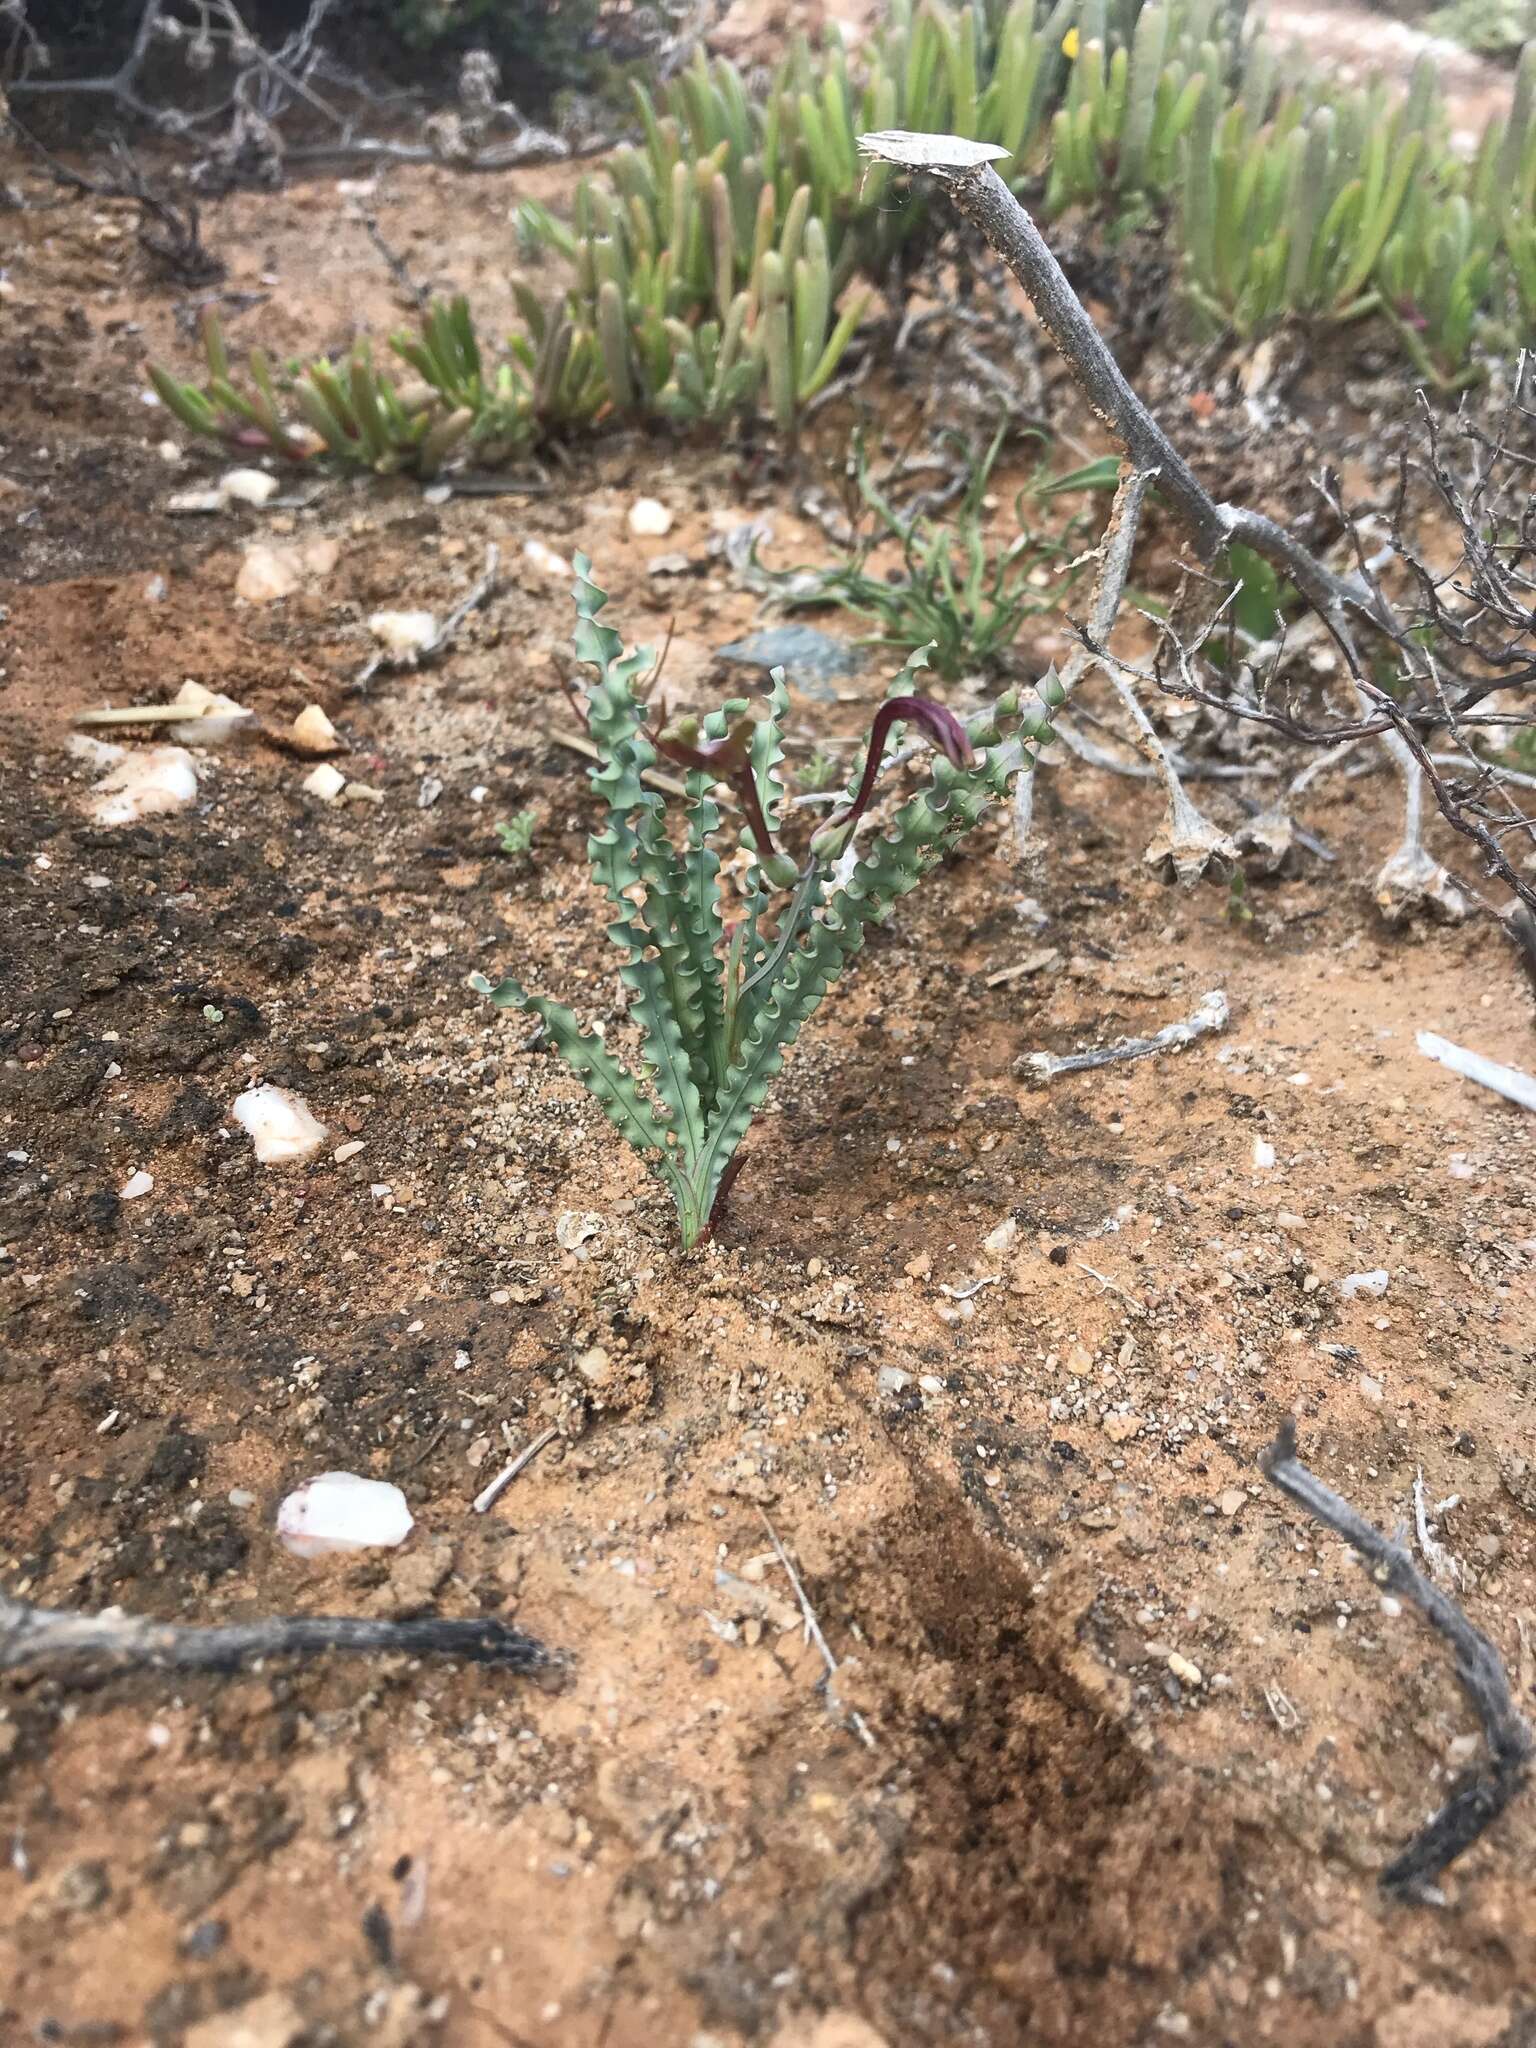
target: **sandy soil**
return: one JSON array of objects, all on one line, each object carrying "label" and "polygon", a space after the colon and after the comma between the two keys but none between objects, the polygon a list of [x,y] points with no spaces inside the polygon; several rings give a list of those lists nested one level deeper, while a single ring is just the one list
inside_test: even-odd
[{"label": "sandy soil", "polygon": [[[769,450],[618,440],[580,456],[551,496],[428,504],[402,484],[336,484],[305,510],[173,520],[164,501],[210,465],[164,460],[138,366],[177,347],[175,295],[145,279],[123,222],[28,186],[0,307],[5,571],[0,832],[0,1571],[31,1599],[203,1620],[275,1611],[513,1615],[567,1660],[549,1687],[403,1658],[216,1677],[28,1678],[0,1703],[0,2039],[203,2048],[378,2044],[862,2048],[911,2043],[1510,2048],[1536,2040],[1536,1807],[1521,1804],[1452,1875],[1443,1912],[1384,1905],[1374,1878],[1466,1761],[1471,1722],[1439,1646],[1262,1485],[1254,1457],[1289,1413],[1312,1463],[1382,1525],[1401,1521],[1420,1468],[1482,1626],[1532,1697],[1532,1150],[1529,1120],[1416,1055],[1421,1025],[1529,1065],[1531,992],[1493,925],[1386,932],[1368,890],[1393,831],[1385,777],[1314,785],[1306,817],[1339,857],[1252,887],[1253,921],[1230,923],[1225,890],[1168,891],[1139,862],[1157,815],[1146,789],[1066,762],[1043,779],[1044,862],[1021,872],[992,824],[879,935],[804,1039],[760,1123],[718,1241],[684,1260],[662,1199],[555,1060],[466,991],[467,973],[499,963],[612,1022],[618,987],[582,856],[589,806],[557,678],[569,601],[522,556],[525,539],[592,552],[627,631],[658,641],[675,614],[674,689],[714,693],[712,650],[754,617],[702,546],[712,526],[772,504],[785,560],[825,551]],[[318,698],[383,803],[322,806],[299,789],[306,767],[259,737],[207,752],[195,810],[131,829],[91,826],[68,722],[83,705],[158,700],[187,677],[230,692],[275,729]],[[209,234],[265,306],[232,329],[315,349],[396,317],[389,281],[329,183],[217,208]],[[509,208],[553,173],[462,186],[430,172],[391,181],[380,216],[413,263],[505,306]],[[402,1552],[305,1565],[276,1544],[274,1506],[299,1478],[340,1467],[397,1481],[418,1521]],[[373,606],[452,603],[492,540],[508,579],[440,666],[352,692]],[[1161,1027],[1221,987],[1233,1025],[1188,1053],[1038,1085],[1026,1055]],[[258,1168],[229,1104],[259,1079],[299,1089],[332,1136],[309,1168]],[[235,600],[243,549],[334,539],[336,566],[273,606]],[[559,1434],[486,1517],[468,1505],[506,1451],[553,1424]],[[840,1670],[830,1694],[769,1532],[790,1550]],[[624,515],[646,489],[679,515],[665,542],[633,541]],[[524,805],[538,814],[532,861],[500,856],[493,823]],[[857,729],[862,707],[802,701],[797,736]],[[682,550],[695,572],[653,579],[646,556]],[[1386,1294],[1345,1298],[1344,1277],[1378,1267]],[[555,1233],[568,1211],[593,1219],[573,1251]]]}]

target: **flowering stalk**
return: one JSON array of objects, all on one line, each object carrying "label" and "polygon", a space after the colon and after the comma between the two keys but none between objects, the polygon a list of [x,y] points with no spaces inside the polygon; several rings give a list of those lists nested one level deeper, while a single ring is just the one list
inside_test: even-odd
[{"label": "flowering stalk", "polygon": [[822,827],[812,840],[812,852],[818,859],[833,860],[847,848],[857,824],[871,801],[890,730],[898,722],[909,722],[919,726],[954,768],[974,767],[975,753],[965,727],[951,711],[932,700],[915,694],[889,697],[875,715],[861,779],[850,802]]},{"label": "flowering stalk", "polygon": [[659,734],[654,743],[658,753],[675,764],[705,775],[731,789],[746,819],[762,871],[776,886],[788,887],[799,872],[792,860],[776,851],[763,809],[751,752],[752,738],[757,721],[750,715],[740,717],[720,739],[702,738],[697,719],[681,719],[670,733]]}]

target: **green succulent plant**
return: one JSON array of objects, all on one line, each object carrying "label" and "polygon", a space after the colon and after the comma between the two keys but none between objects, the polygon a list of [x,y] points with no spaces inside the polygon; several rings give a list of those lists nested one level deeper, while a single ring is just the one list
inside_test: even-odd
[{"label": "green succulent plant", "polygon": [[[964,490],[953,508],[942,515],[908,511],[898,506],[872,476],[862,433],[855,433],[852,459],[861,500],[873,523],[847,560],[822,571],[796,569],[777,575],[754,563],[790,610],[838,605],[863,621],[869,643],[903,651],[926,644],[934,672],[947,682],[993,667],[1010,651],[1026,621],[1056,608],[1080,573],[1070,565],[1073,522],[1054,536],[1032,527],[1025,512],[1030,489],[1021,490],[1014,500],[1015,531],[1005,536],[994,535],[985,503],[1007,431],[1006,422],[979,457],[960,444],[967,471]],[[874,551],[893,542],[901,548],[902,567],[888,576],[869,567]]]},{"label": "green succulent plant", "polygon": [[[793,1041],[864,941],[868,929],[938,864],[1017,774],[1034,766],[1028,743],[1051,737],[1044,715],[1021,716],[1016,691],[967,722],[912,691],[927,657],[922,649],[905,666],[873,721],[864,758],[843,802],[796,856],[784,847],[781,724],[788,704],[780,671],[759,717],[743,698],[659,734],[647,729],[648,706],[635,685],[654,667],[651,649],[625,654],[622,640],[598,618],[606,600],[577,556],[575,653],[592,669],[585,705],[597,756],[591,784],[603,816],[588,845],[592,870],[613,911],[608,928],[642,1041],[641,1069],[631,1069],[569,1010],[511,978],[471,977],[473,988],[499,1006],[532,1012],[543,1021],[552,1044],[611,1121],[667,1188],[676,1205],[684,1249],[696,1246],[709,1227],[741,1144]],[[889,742],[902,727],[916,727],[935,744],[932,778],[861,851],[855,843]],[[684,773],[685,797],[670,804],[647,777],[659,756]],[[729,896],[722,878],[727,863],[744,877]],[[733,800],[728,813],[717,799],[723,784]]]},{"label": "green succulent plant", "polygon": [[1170,219],[1178,290],[1204,327],[1251,339],[1295,318],[1327,326],[1378,315],[1418,371],[1445,386],[1479,375],[1479,350],[1529,342],[1536,198],[1536,43],[1522,55],[1509,117],[1491,123],[1470,167],[1454,150],[1432,66],[1420,64],[1406,96],[1303,72],[1222,0],[977,0],[894,0],[855,58],[832,28],[818,48],[797,39],[764,92],[751,92],[733,64],[701,54],[655,98],[636,89],[637,138],[580,186],[569,225],[529,202],[517,223],[525,247],[559,251],[575,281],[548,303],[519,286],[520,327],[491,365],[462,299],[429,309],[419,330],[390,339],[412,382],[386,375],[370,346],[280,375],[253,349],[248,384],[235,382],[215,322],[205,326],[206,380],[186,384],[158,365],[150,374],[163,401],[188,429],[229,446],[430,475],[456,447],[493,462],[546,435],[622,417],[698,422],[762,412],[790,434],[836,375],[870,302],[860,279],[891,286],[932,218],[925,195],[859,154],[859,135],[888,128],[959,134],[1008,149],[1007,174],[1048,217],[1091,209],[1116,233]]}]

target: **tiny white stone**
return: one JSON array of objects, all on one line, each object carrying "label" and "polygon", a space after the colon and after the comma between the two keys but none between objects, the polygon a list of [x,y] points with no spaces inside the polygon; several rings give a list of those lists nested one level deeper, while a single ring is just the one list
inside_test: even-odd
[{"label": "tiny white stone", "polygon": [[189,715],[185,721],[170,727],[170,737],[181,744],[200,745],[218,744],[251,719],[253,714],[228,696],[210,690],[205,686],[189,679],[185,681],[172,702],[178,706],[186,706]]},{"label": "tiny white stone", "polygon": [[1253,1146],[1253,1165],[1256,1170],[1272,1169],[1276,1163],[1276,1152],[1274,1146],[1262,1138],[1255,1138]]},{"label": "tiny white stone", "polygon": [[327,1136],[326,1127],[314,1117],[301,1097],[268,1083],[243,1092],[232,1105],[232,1115],[253,1140],[256,1159],[263,1164],[278,1164],[304,1160],[318,1150]]},{"label": "tiny white stone", "polygon": [[537,538],[532,538],[524,542],[523,555],[534,568],[553,578],[567,578],[573,574],[570,563],[563,557]]},{"label": "tiny white stone", "polygon": [[155,1183],[152,1175],[144,1170],[138,1170],[129,1178],[120,1191],[120,1199],[127,1201],[138,1199],[149,1194],[153,1190]]},{"label": "tiny white stone", "polygon": [[659,499],[647,496],[637,499],[631,507],[628,516],[629,531],[637,537],[652,538],[665,536],[671,529],[674,522],[672,513]]},{"label": "tiny white stone", "polygon": [[316,1476],[284,1498],[277,1511],[276,1532],[284,1547],[298,1557],[311,1558],[377,1547],[395,1547],[404,1542],[414,1523],[402,1492],[397,1486],[348,1473],[326,1473]]},{"label": "tiny white stone", "polygon": [[1386,1269],[1375,1269],[1348,1275],[1339,1281],[1339,1293],[1345,1299],[1353,1299],[1360,1295],[1375,1298],[1383,1297],[1388,1288],[1390,1276]]},{"label": "tiny white stone", "polygon": [[219,480],[218,493],[224,504],[241,503],[259,507],[264,505],[277,493],[279,486],[277,478],[267,472],[252,468],[238,468],[228,472]]},{"label": "tiny white stone", "polygon": [[1017,1218],[1009,1214],[983,1239],[983,1247],[987,1252],[998,1255],[1006,1254],[1016,1242],[1019,1228]]},{"label": "tiny white stone", "polygon": [[278,550],[261,544],[247,551],[237,576],[235,588],[236,596],[250,603],[270,603],[292,595],[300,586],[302,575],[300,564],[291,550]]},{"label": "tiny white stone", "polygon": [[299,751],[310,756],[324,756],[338,751],[341,743],[337,731],[325,712],[318,704],[309,704],[294,720],[289,733],[290,740]]},{"label": "tiny white stone", "polygon": [[173,493],[167,500],[165,510],[174,516],[207,515],[215,514],[224,509],[225,501],[218,489],[201,487]]},{"label": "tiny white stone", "polygon": [[344,1143],[337,1147],[333,1154],[334,1161],[339,1164],[344,1163],[356,1156],[365,1148],[362,1140],[353,1140]]},{"label": "tiny white stone", "polygon": [[369,629],[391,659],[399,663],[412,664],[436,641],[440,629],[434,613],[422,610],[406,611],[384,610],[372,614],[368,621]]},{"label": "tiny white stone", "polygon": [[346,778],[331,764],[322,762],[316,766],[300,785],[303,791],[326,802],[333,802],[340,794],[345,785]]},{"label": "tiny white stone", "polygon": [[562,1249],[579,1253],[586,1242],[600,1233],[603,1219],[597,1212],[568,1210],[560,1213],[557,1219],[555,1233],[557,1242]]},{"label": "tiny white stone", "polygon": [[92,791],[90,814],[95,824],[108,827],[135,823],[149,817],[177,811],[196,801],[197,778],[192,756],[180,746],[157,746],[127,754]]},{"label": "tiny white stone", "polygon": [[1174,1677],[1194,1688],[1203,1685],[1203,1674],[1199,1666],[1178,1652],[1173,1652],[1168,1655],[1167,1662],[1168,1668]]}]

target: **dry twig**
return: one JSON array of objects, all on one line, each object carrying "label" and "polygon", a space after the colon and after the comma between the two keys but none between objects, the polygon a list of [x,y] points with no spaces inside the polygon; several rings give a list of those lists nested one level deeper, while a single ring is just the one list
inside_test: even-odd
[{"label": "dry twig", "polygon": [[0,1672],[59,1662],[102,1662],[131,1668],[194,1669],[229,1672],[266,1657],[383,1653],[448,1656],[527,1673],[550,1665],[554,1658],[537,1640],[492,1616],[457,1620],[427,1616],[401,1620],[340,1617],[278,1617],[214,1626],[193,1626],[155,1621],[110,1610],[95,1616],[45,1608],[0,1594]]},{"label": "dry twig", "polygon": [[1149,1037],[1120,1039],[1110,1046],[1064,1055],[1039,1052],[1028,1055],[1025,1066],[1046,1081],[1063,1074],[1093,1070],[1115,1062],[1138,1060],[1168,1050],[1180,1050],[1204,1036],[1226,1029],[1231,1014],[1225,992],[1216,989],[1207,994],[1191,1017],[1169,1025]]},{"label": "dry twig", "polygon": [[826,1668],[825,1695],[829,1707],[837,1717],[846,1719],[866,1749],[876,1748],[875,1737],[857,1710],[845,1707],[836,1690],[835,1680],[839,1665],[829,1646],[797,1571],[768,1516],[762,1515],[764,1526],[778,1558],[789,1578],[800,1607],[807,1635],[821,1655]]},{"label": "dry twig", "polygon": [[1419,1573],[1405,1549],[1379,1532],[1297,1459],[1295,1422],[1288,1418],[1258,1464],[1268,1479],[1320,1523],[1352,1546],[1379,1588],[1411,1603],[1451,1648],[1456,1678],[1478,1716],[1488,1753],[1488,1770],[1461,1782],[1448,1801],[1385,1869],[1380,1882],[1386,1891],[1425,1903],[1440,1903],[1435,1881],[1451,1862],[1482,1837],[1513,1800],[1524,1784],[1534,1747],[1531,1730],[1515,1706],[1501,1659],[1492,1643],[1473,1627],[1455,1601]]}]

